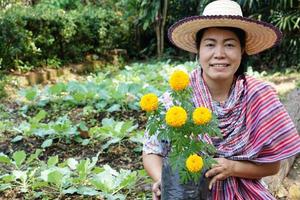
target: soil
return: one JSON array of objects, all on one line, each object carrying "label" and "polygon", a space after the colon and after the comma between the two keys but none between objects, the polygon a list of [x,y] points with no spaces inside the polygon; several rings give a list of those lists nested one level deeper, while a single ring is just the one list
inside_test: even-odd
[{"label": "soil", "polygon": [[[95,156],[100,152],[99,157],[97,164],[101,166],[109,163],[112,168],[117,169],[136,169],[134,170],[142,169],[140,146],[137,144],[129,141],[125,141],[120,145],[116,144],[111,146],[105,151],[101,151],[101,144],[97,143],[90,145],[85,146],[74,143],[67,143],[63,141],[58,141],[60,142],[55,142],[49,147],[43,150],[43,152],[39,159],[44,161],[51,156],[58,156],[60,161],[63,161],[69,158],[81,159],[84,158],[91,158]],[[41,149],[41,146],[44,140],[36,138],[28,138],[12,144],[11,139],[9,139],[0,142],[0,151],[7,155],[12,155],[13,152],[23,150],[28,154],[34,153],[36,149]]]}]

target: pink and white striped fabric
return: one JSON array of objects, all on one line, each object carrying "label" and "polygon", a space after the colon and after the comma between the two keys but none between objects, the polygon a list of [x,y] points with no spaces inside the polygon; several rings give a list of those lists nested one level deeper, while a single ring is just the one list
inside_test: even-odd
[{"label": "pink and white striped fabric", "polygon": [[[284,107],[280,102],[273,88],[267,84],[248,76],[241,76],[235,80],[235,83],[231,89],[230,95],[227,101],[222,105],[213,101],[209,91],[202,77],[200,68],[195,70],[191,74],[191,86],[193,89],[193,99],[195,106],[204,106],[209,108],[218,116],[219,122],[219,126],[223,135],[223,139],[215,138],[210,138],[212,143],[217,147],[218,151],[217,157],[223,157],[234,160],[246,160],[258,163],[269,163],[281,160],[300,153],[300,138],[294,125]],[[258,200],[275,199],[265,188],[260,180],[231,177],[223,181],[219,181],[214,185],[212,193],[212,199],[217,200],[246,199],[254,199]]]}]

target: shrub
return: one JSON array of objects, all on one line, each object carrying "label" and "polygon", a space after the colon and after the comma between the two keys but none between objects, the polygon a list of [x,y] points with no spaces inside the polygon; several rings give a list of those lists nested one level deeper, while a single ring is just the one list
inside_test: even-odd
[{"label": "shrub", "polygon": [[[0,12],[0,16],[1,20],[0,25],[0,59],[2,59],[2,69],[18,69],[24,71],[29,70],[36,66],[47,65],[49,61],[54,60],[58,63],[69,62],[77,62],[83,60],[85,55],[92,53],[102,55],[112,49],[119,48],[129,36],[127,33],[129,25],[123,19],[121,14],[111,9],[106,9],[90,5],[77,4],[73,8],[66,0],[64,4],[55,4],[50,1],[45,2],[32,7],[13,6]],[[59,7],[67,8],[70,10],[65,10]]]}]

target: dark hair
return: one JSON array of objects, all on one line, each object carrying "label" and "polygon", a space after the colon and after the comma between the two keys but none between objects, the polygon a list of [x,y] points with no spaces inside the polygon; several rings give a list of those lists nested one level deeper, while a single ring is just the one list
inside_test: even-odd
[{"label": "dark hair", "polygon": [[[244,30],[238,28],[232,27],[216,27],[214,28],[218,28],[230,31],[234,33],[238,38],[240,42],[241,48],[245,49],[246,39],[246,34]],[[240,66],[239,67],[235,74],[236,74],[236,76],[242,75],[246,72],[247,68],[246,65],[248,57],[246,53],[243,53]],[[198,56],[199,54],[200,44],[204,33],[208,28],[206,28],[199,30],[196,34],[196,48],[198,52]]]}]

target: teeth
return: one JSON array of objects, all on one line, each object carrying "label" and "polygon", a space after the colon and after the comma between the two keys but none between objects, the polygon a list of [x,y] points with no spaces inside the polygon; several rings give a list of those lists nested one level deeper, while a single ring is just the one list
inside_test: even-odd
[{"label": "teeth", "polygon": [[226,67],[228,65],[224,64],[213,64],[214,67]]}]

